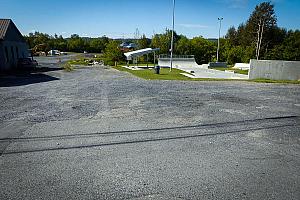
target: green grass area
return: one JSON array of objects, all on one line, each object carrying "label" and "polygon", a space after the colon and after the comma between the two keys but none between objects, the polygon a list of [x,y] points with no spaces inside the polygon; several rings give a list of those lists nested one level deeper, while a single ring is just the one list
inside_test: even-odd
[{"label": "green grass area", "polygon": [[136,70],[132,70],[125,68],[121,66],[113,67],[115,69],[116,69],[120,71],[124,71],[132,74],[140,78],[148,80],[172,80],[193,81],[244,81],[260,83],[269,83],[290,84],[300,84],[300,81],[277,80],[262,79],[250,80],[229,79],[221,79],[201,78],[190,78],[180,74],[181,73],[188,73],[178,69],[172,69],[171,73],[168,68],[161,68],[160,74],[155,74],[153,69]]},{"label": "green grass area", "polygon": [[213,69],[223,71],[227,70],[234,71],[234,73],[242,74],[247,75],[248,75],[248,71],[250,70],[246,70],[236,69],[231,67],[229,68],[230,67],[226,68],[219,67],[216,67],[212,68],[209,69]]},{"label": "green grass area", "polygon": [[139,70],[132,70],[119,66],[115,67],[112,67],[120,71],[125,71],[130,73],[136,76],[144,79],[153,80],[191,80],[191,78],[189,78],[180,74],[181,73],[183,73],[183,71],[176,69],[174,69],[170,72],[169,68],[161,68],[160,70],[160,74],[155,74],[153,68],[149,69]]},{"label": "green grass area", "polygon": [[[138,65],[134,64],[129,64],[129,66],[147,66],[147,63],[138,63]],[[152,63],[148,63],[148,66],[152,67],[151,66],[153,67],[155,65]],[[127,64],[123,64],[126,65],[127,67]]]},{"label": "green grass area", "polygon": [[180,74],[181,73],[188,73],[178,69],[172,69],[171,73],[169,68],[161,68],[160,70],[160,74],[156,74],[155,75],[153,67],[152,69],[136,70],[132,70],[125,68],[121,66],[113,67],[113,68],[121,71],[123,71],[128,72],[134,75],[143,79],[152,80],[174,80],[193,81],[230,81],[232,80],[224,79],[220,79],[200,78],[190,78]]}]

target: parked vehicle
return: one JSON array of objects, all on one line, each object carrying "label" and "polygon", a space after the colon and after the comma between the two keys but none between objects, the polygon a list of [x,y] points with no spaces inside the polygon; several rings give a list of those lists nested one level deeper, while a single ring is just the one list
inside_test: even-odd
[{"label": "parked vehicle", "polygon": [[19,60],[18,58],[18,62],[17,64],[18,68],[24,69],[31,68],[36,68],[36,66],[38,66],[38,65],[37,61],[30,58],[20,58]]},{"label": "parked vehicle", "polygon": [[51,56],[57,56],[61,54],[62,53],[58,50],[50,50],[49,52],[48,50],[48,55]]}]

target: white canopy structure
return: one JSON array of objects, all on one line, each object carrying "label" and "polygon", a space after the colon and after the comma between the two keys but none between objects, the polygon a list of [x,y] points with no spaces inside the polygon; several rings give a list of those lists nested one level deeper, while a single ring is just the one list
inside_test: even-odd
[{"label": "white canopy structure", "polygon": [[125,53],[124,54],[126,57],[128,61],[141,56],[144,55],[152,53],[156,51],[158,51],[161,49],[157,48],[154,49],[150,48],[145,48],[147,49],[142,49],[138,50]]}]

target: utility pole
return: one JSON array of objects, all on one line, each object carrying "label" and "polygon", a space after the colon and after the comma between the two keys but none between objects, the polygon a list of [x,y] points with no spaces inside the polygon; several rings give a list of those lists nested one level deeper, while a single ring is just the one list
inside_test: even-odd
[{"label": "utility pole", "polygon": [[222,22],[223,18],[218,18],[219,22],[219,33],[218,42],[217,55],[217,62],[219,62],[219,56],[220,42],[220,38],[221,24],[221,20]]},{"label": "utility pole", "polygon": [[172,71],[173,59],[173,54],[174,38],[174,31],[175,15],[175,0],[173,0],[173,9],[172,24],[172,33],[171,44],[171,48],[170,63],[170,71]]}]

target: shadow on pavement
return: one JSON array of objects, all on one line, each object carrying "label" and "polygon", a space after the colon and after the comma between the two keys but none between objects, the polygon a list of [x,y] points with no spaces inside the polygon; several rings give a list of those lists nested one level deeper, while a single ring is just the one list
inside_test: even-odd
[{"label": "shadow on pavement", "polygon": [[[259,127],[260,124],[265,121],[282,120],[289,120],[294,119],[297,121],[299,120],[299,116],[284,116],[280,117],[273,117],[258,119],[247,120],[232,122],[228,122],[212,124],[207,124],[187,126],[171,127],[167,128],[145,129],[136,130],[120,131],[112,132],[96,133],[78,134],[68,135],[52,136],[40,137],[18,138],[1,138],[0,143],[19,141],[28,142],[32,141],[36,141],[40,139],[50,140],[59,138],[63,139],[68,137],[76,139],[80,138],[82,136],[86,136],[84,137],[95,135],[101,136],[105,135],[116,134],[116,136],[120,136],[122,134],[128,135],[133,134],[139,134],[142,132],[147,132],[152,133],[150,137],[141,137],[137,139],[123,139],[117,138],[119,139],[106,142],[93,144],[86,144],[66,146],[48,147],[35,148],[22,150],[4,152],[4,150],[0,151],[0,156],[4,154],[14,154],[40,152],[52,151],[65,150],[75,149],[92,148],[98,147],[119,145],[132,144],[145,143],[150,142],[165,141],[183,139],[193,138],[222,135],[237,134],[251,131],[272,130],[270,129],[293,127],[291,128],[299,127],[299,124],[295,123],[289,124],[283,124],[271,125]],[[216,128],[227,127],[234,124],[239,125],[247,124],[248,123],[253,123],[252,127],[248,125],[235,130],[218,130],[215,132],[208,132],[204,130],[193,133],[187,134],[172,135],[160,136],[155,135],[156,131],[162,131],[189,130],[201,128],[206,127]]]},{"label": "shadow on pavement", "polygon": [[10,71],[0,75],[0,87],[7,87],[20,86],[32,84],[57,80],[59,80],[59,78],[53,77],[42,73],[42,72],[46,72],[53,71],[61,70],[61,68],[37,68],[37,69],[25,71]]},{"label": "shadow on pavement", "polygon": [[274,126],[259,128],[254,128],[238,130],[221,132],[205,134],[194,134],[188,135],[172,136],[162,137],[154,138],[156,137],[143,139],[144,138],[133,140],[113,141],[104,143],[96,144],[84,144],[80,145],[55,147],[36,149],[32,149],[15,151],[3,152],[5,151],[0,151],[0,156],[6,154],[4,155],[17,154],[27,153],[42,152],[53,151],[64,150],[77,149],[92,148],[108,146],[122,145],[129,144],[134,144],[151,142],[164,141],[183,139],[202,137],[213,136],[221,135],[234,134],[246,132],[251,131],[255,131],[271,129],[278,128],[295,127],[295,125],[282,125],[278,126]]}]

